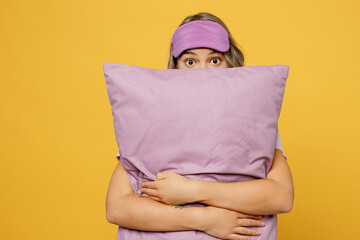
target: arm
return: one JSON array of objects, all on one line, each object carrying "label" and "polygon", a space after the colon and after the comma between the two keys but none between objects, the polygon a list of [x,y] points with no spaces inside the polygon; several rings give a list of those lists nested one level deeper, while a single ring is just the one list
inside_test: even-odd
[{"label": "arm", "polygon": [[294,194],[293,182],[290,169],[283,154],[280,149],[275,149],[273,164],[266,177],[266,179],[262,179],[231,183],[213,182],[199,180],[195,180],[194,185],[196,190],[193,194],[194,198],[192,200],[215,206],[250,214],[259,214],[264,215],[268,214],[285,213],[291,211],[293,202]]},{"label": "arm", "polygon": [[[260,221],[261,216],[255,216],[215,207],[210,206],[202,207],[192,207],[172,206],[161,203],[134,193],[126,172],[120,160],[111,178],[106,199],[106,217],[108,222],[128,228],[149,231],[166,231],[199,230],[218,238],[225,239],[233,239],[250,235],[259,235],[258,230],[247,228],[250,227],[263,227],[264,222]],[[222,222],[217,220],[222,218]]]},{"label": "arm", "polygon": [[266,177],[266,179],[262,179],[230,183],[226,182],[217,182],[198,180],[191,180],[172,172],[163,172],[159,173],[155,182],[146,182],[142,184],[142,192],[156,200],[169,204],[176,201],[176,204],[195,202],[200,202],[209,205],[249,214],[262,215],[282,213],[289,212],[292,208],[294,194],[293,183],[290,169],[284,156],[281,150],[275,149],[273,164]]},{"label": "arm", "polygon": [[125,169],[123,166],[120,160],[114,171],[111,178],[106,198],[106,217],[108,222],[128,228],[150,231],[166,231],[189,230],[197,230],[198,228],[196,220],[199,214],[201,214],[199,207],[190,207],[180,208],[162,203],[153,200],[134,193]]}]

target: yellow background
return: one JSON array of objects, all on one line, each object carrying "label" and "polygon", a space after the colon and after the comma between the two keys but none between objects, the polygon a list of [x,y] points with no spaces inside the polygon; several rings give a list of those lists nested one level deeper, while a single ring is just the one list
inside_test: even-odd
[{"label": "yellow background", "polygon": [[213,13],[224,21],[244,51],[246,66],[257,65],[287,64],[290,68],[279,124],[282,144],[292,171],[295,185],[295,202],[291,213],[279,215],[278,240],[331,239],[358,239],[360,155],[360,97],[359,1],[339,0],[316,1],[312,0],[232,1],[164,1],[106,1],[46,0],[16,1],[2,0],[0,4],[1,43],[0,64],[1,83],[0,92],[0,146],[1,218],[0,223],[1,239],[88,239],[116,239],[117,226],[107,223],[105,213],[105,198],[109,181],[116,164],[117,146],[102,67],[103,62],[121,63],[165,70],[172,33],[186,16],[203,11]]}]

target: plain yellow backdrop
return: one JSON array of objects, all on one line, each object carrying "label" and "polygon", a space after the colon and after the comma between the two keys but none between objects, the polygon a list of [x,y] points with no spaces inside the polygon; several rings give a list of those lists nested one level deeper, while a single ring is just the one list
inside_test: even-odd
[{"label": "plain yellow backdrop", "polygon": [[106,222],[105,199],[109,181],[116,164],[117,146],[102,67],[103,62],[119,63],[161,69],[165,69],[172,34],[186,16],[204,11],[214,14],[222,19],[244,51],[246,66],[284,64],[291,66],[279,122],[282,144],[292,171],[295,187],[294,209],[289,213],[279,215],[278,240],[331,239],[357,239],[360,208],[360,150],[360,97],[359,1],[340,0],[317,1],[313,0],[293,1],[286,0],[182,1],[120,1],[33,0],[29,1],[1,0],[0,5],[0,76],[0,127],[1,239],[26,239],[31,240],[54,239],[116,239],[117,226]]}]

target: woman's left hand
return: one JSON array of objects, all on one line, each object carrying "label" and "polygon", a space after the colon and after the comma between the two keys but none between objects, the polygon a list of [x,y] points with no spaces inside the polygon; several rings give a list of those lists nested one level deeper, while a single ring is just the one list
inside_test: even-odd
[{"label": "woman's left hand", "polygon": [[159,172],[156,177],[156,181],[143,182],[141,185],[141,191],[143,195],[166,204],[173,205],[183,205],[192,202],[193,192],[193,180],[187,178],[183,176],[173,172]]}]

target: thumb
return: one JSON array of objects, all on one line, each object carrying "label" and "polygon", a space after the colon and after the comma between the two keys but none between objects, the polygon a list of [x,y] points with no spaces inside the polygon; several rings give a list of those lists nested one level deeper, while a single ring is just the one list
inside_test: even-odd
[{"label": "thumb", "polygon": [[167,176],[167,172],[159,172],[156,177],[156,180],[162,180],[166,178]]}]

